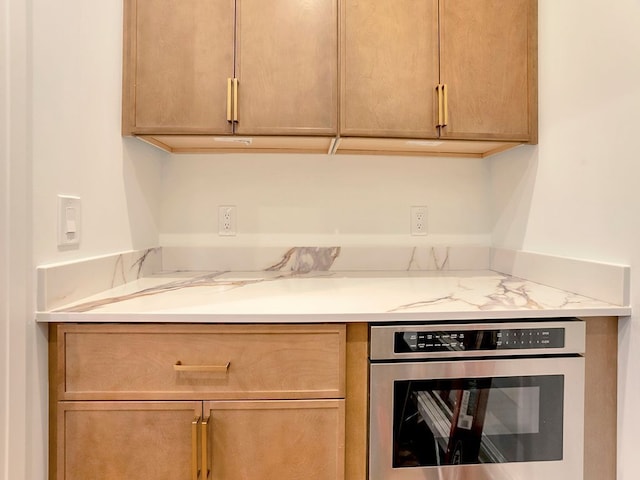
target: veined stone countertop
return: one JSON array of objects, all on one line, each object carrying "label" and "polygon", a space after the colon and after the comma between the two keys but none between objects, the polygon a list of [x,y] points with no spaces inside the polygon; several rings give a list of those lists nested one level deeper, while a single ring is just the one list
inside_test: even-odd
[{"label": "veined stone countertop", "polygon": [[314,322],[364,322],[465,320],[472,319],[531,318],[605,316],[624,316],[630,314],[630,307],[617,305],[491,270],[453,271],[356,272],[336,271],[314,271],[306,273],[278,270],[254,272],[197,272],[159,273],[138,278],[101,292],[55,308],[36,312],[36,320],[42,322],[213,322],[217,323]]}]

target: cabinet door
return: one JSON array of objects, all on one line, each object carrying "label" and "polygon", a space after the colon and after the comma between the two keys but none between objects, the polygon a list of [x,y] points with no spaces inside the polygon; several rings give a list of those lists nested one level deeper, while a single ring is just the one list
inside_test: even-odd
[{"label": "cabinet door", "polygon": [[441,83],[447,84],[448,106],[448,124],[441,131],[442,138],[521,140],[535,142],[537,133],[536,66],[537,11],[535,0],[440,0],[440,13]]},{"label": "cabinet door", "polygon": [[435,89],[438,82],[438,0],[346,0],[342,2],[341,29],[341,125],[340,130],[342,135],[396,137],[437,138],[436,117],[436,96]]},{"label": "cabinet door", "polygon": [[317,0],[311,1],[289,0],[237,0],[236,75],[239,81],[238,96],[238,122],[235,129],[238,134],[308,135],[313,134],[336,134],[337,127],[337,0]]},{"label": "cabinet door", "polygon": [[193,426],[194,419],[202,413],[202,402],[58,402],[56,478],[58,480],[113,480],[136,479],[173,480],[193,480],[193,469],[198,467],[198,426]]},{"label": "cabinet door", "polygon": [[134,78],[127,82],[133,90],[128,93],[132,98],[125,102],[125,108],[133,109],[123,114],[133,116],[132,133],[231,133],[231,126],[227,121],[227,79],[233,76],[234,8],[234,0],[130,0],[126,3],[128,20],[126,44],[130,46],[128,70],[134,72]]},{"label": "cabinet door", "polygon": [[288,401],[205,402],[204,408],[205,416],[210,415],[208,426],[208,436],[209,467],[212,479],[237,480],[340,480],[344,478],[344,400],[292,400]]}]

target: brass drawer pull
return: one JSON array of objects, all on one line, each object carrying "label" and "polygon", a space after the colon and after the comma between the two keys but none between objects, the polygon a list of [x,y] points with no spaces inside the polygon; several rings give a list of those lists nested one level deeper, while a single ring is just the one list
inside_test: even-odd
[{"label": "brass drawer pull", "polygon": [[194,372],[217,373],[227,373],[231,362],[228,362],[224,365],[183,365],[181,361],[177,361],[173,367],[175,371],[182,372]]}]

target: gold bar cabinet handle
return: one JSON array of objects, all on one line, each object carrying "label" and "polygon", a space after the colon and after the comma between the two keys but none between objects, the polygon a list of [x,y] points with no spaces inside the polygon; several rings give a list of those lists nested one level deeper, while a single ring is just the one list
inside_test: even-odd
[{"label": "gold bar cabinet handle", "polygon": [[448,123],[448,102],[447,89],[447,85],[443,83],[442,88],[443,95],[444,109],[444,117],[442,125],[444,127],[446,127]]},{"label": "gold bar cabinet handle", "polygon": [[201,425],[201,452],[202,464],[203,480],[209,480],[210,468],[208,458],[209,451],[208,440],[208,426],[210,417],[205,417]]},{"label": "gold bar cabinet handle", "polygon": [[437,111],[438,109],[438,118],[437,122],[436,127],[441,127],[443,123],[443,100],[442,89],[440,84],[439,83],[436,87],[437,96],[438,104]]},{"label": "gold bar cabinet handle", "polygon": [[237,123],[238,121],[238,90],[239,82],[237,78],[233,78],[233,98],[234,96],[233,103],[233,122]]},{"label": "gold bar cabinet handle", "polygon": [[232,122],[232,79],[228,77],[227,86],[227,120],[228,122]]},{"label": "gold bar cabinet handle", "polygon": [[201,416],[196,416],[192,422],[192,480],[199,480],[199,457],[198,453],[199,451],[198,444],[199,438],[198,433],[201,420]]},{"label": "gold bar cabinet handle", "polygon": [[173,365],[174,371],[181,372],[193,372],[216,373],[227,373],[230,365],[230,361],[223,365],[183,365],[181,361],[178,361]]}]

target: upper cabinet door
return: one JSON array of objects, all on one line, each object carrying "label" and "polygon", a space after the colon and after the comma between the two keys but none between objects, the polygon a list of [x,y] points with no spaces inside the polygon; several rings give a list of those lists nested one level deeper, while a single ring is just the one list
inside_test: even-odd
[{"label": "upper cabinet door", "polygon": [[337,43],[338,29],[337,0],[237,0],[236,71],[238,82],[238,117],[234,132],[241,134],[292,135],[332,135],[337,133],[337,64]]},{"label": "upper cabinet door", "polygon": [[133,96],[133,101],[125,102],[132,111],[124,112],[126,129],[128,113],[132,133],[231,133],[231,125],[227,121],[227,79],[233,76],[234,0],[127,0],[125,4],[129,25],[127,32],[136,38],[126,40],[125,61],[129,61],[128,75],[134,75],[133,81],[125,81],[125,94]]},{"label": "upper cabinet door", "polygon": [[537,48],[537,4],[535,0],[440,0],[440,83],[446,85],[448,122],[441,130],[441,138],[520,140],[536,143],[537,139]]},{"label": "upper cabinet door", "polygon": [[341,122],[340,133],[345,136],[363,136],[436,138],[438,134],[436,126],[436,95],[435,90],[438,80],[438,0],[344,0],[342,4],[341,71]]}]

